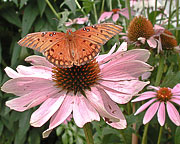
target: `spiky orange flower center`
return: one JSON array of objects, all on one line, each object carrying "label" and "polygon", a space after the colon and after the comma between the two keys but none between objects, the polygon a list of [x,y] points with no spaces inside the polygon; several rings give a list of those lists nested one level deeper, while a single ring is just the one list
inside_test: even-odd
[{"label": "spiky orange flower center", "polygon": [[69,92],[73,92],[75,95],[78,91],[79,92],[84,95],[85,95],[85,92],[84,92],[86,89],[91,90],[91,86],[92,86],[96,83],[100,76],[99,74],[100,72],[99,64],[95,61],[97,60],[94,60],[84,65],[78,66],[74,66],[70,68],[64,68],[54,67],[52,71],[53,75],[52,76],[53,79],[52,80],[56,83],[55,85],[67,91],[67,93]]},{"label": "spiky orange flower center", "polygon": [[152,23],[147,19],[145,17],[141,16],[138,16],[134,18],[130,23],[128,29],[128,33],[127,35],[130,41],[134,42],[138,41],[139,36],[140,37],[143,37],[147,39],[151,37],[153,34],[154,36],[154,31]]},{"label": "spiky orange flower center", "polygon": [[117,8],[118,9],[112,9],[113,14],[114,13],[116,13],[121,10]]},{"label": "spiky orange flower center", "polygon": [[171,99],[172,95],[171,90],[169,88],[163,87],[164,88],[160,88],[157,92],[157,97],[160,101],[164,101],[165,102]]},{"label": "spiky orange flower center", "polygon": [[161,39],[162,47],[164,49],[171,49],[176,46],[177,46],[177,41],[171,32],[165,29],[164,33],[160,35]]}]

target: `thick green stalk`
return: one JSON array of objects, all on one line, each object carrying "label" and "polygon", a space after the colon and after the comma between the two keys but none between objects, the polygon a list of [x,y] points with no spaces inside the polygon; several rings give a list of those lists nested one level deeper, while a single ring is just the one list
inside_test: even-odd
[{"label": "thick green stalk", "polygon": [[[167,2],[169,0],[166,0],[164,6],[164,10],[166,8]],[[163,19],[163,15],[164,17],[163,13],[161,16],[160,23],[160,25]]]},{"label": "thick green stalk", "polygon": [[[179,0],[177,0],[176,3],[176,28],[180,27],[179,26]],[[178,39],[178,35],[179,31],[180,30],[176,29],[176,39]]]},{"label": "thick green stalk", "polygon": [[156,22],[156,18],[157,12],[157,0],[155,0],[155,9],[153,21],[153,26]]},{"label": "thick green stalk", "polygon": [[75,0],[75,2],[78,8],[80,9],[84,16],[86,16],[86,14],[78,2],[78,0]]},{"label": "thick green stalk", "polygon": [[149,124],[148,122],[144,127],[144,131],[143,135],[142,142],[141,144],[146,144],[147,142],[147,135]]},{"label": "thick green stalk", "polygon": [[170,0],[169,10],[169,14],[168,25],[168,30],[170,28],[171,16],[172,18],[171,13],[172,1],[173,0]]},{"label": "thick green stalk", "polygon": [[91,125],[91,123],[86,123],[83,127],[83,128],[85,135],[87,143],[88,144],[94,144],[92,132]]},{"label": "thick green stalk", "polygon": [[163,73],[164,65],[164,55],[160,55],[162,54],[158,55],[160,56],[158,69],[156,77],[155,86],[159,86],[160,84]]},{"label": "thick green stalk", "polygon": [[97,13],[96,9],[95,2],[96,1],[92,0],[93,2],[93,8],[95,20],[96,24],[98,22]]},{"label": "thick green stalk", "polygon": [[159,133],[158,140],[157,144],[160,144],[162,134],[163,126],[161,126],[160,129]]},{"label": "thick green stalk", "polygon": [[110,7],[110,11],[112,11],[112,0],[109,0]]},{"label": "thick green stalk", "polygon": [[145,5],[144,0],[142,0],[143,4],[143,10],[144,16],[146,16],[145,7]]},{"label": "thick green stalk", "polygon": [[50,0],[46,0],[46,2],[52,11],[56,16],[58,19],[59,21],[60,19],[60,17],[54,8],[49,1]]},{"label": "thick green stalk", "polygon": [[101,11],[100,15],[101,14],[102,14],[104,10],[104,6],[105,0],[102,0]]},{"label": "thick green stalk", "polygon": [[129,16],[129,20],[130,22],[132,18],[131,15],[131,9],[130,4],[130,0],[127,0],[126,4],[127,2],[127,4]]}]

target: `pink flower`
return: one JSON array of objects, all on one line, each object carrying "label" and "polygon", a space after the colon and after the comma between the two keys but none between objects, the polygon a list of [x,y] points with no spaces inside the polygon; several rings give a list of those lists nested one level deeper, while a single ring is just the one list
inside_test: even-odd
[{"label": "pink flower", "polygon": [[149,83],[147,82],[138,81],[138,77],[144,73],[153,70],[151,66],[145,63],[147,60],[150,54],[147,50],[137,50],[139,49],[123,52],[119,52],[113,53],[116,47],[113,47],[108,54],[98,56],[96,60],[91,61],[91,62],[81,66],[74,66],[71,68],[59,68],[54,66],[43,57],[39,56],[30,56],[25,59],[25,61],[29,62],[34,66],[24,66],[20,65],[16,68],[17,72],[8,67],[5,70],[7,74],[11,79],[6,82],[2,87],[2,91],[15,94],[19,97],[8,101],[5,104],[12,109],[18,111],[24,111],[41,104],[41,106],[31,115],[30,124],[35,127],[40,127],[50,120],[49,128],[43,132],[43,137],[47,137],[53,129],[68,119],[71,114],[77,126],[82,127],[87,123],[95,120],[100,121],[100,116],[104,119],[106,123],[115,128],[120,129],[126,128],[127,123],[120,109],[116,103],[124,104],[130,101],[133,95],[137,94],[141,90]]},{"label": "pink flower", "polygon": [[88,22],[88,17],[83,17],[85,18],[76,18],[72,20],[70,18],[68,23],[67,21],[65,24],[65,26],[69,26],[75,24],[83,24],[87,22]]},{"label": "pink flower", "polygon": [[131,101],[133,102],[144,101],[142,100],[150,99],[149,101],[144,104],[136,111],[135,115],[136,115],[143,111],[148,107],[149,107],[146,112],[143,120],[143,124],[145,124],[147,123],[153,118],[157,111],[157,116],[159,124],[162,126],[165,124],[165,108],[167,111],[168,115],[172,122],[178,126],[180,126],[180,117],[179,113],[173,104],[176,103],[174,104],[180,105],[180,84],[177,84],[173,89],[165,87],[162,88],[158,87],[151,86],[151,88],[155,89],[155,93],[154,91],[148,91],[141,94],[140,95],[140,96],[133,100]]},{"label": "pink flower", "polygon": [[[120,14],[124,16],[128,19],[129,19],[129,17],[128,8],[118,9],[119,8],[115,9],[111,9],[113,10],[109,12],[106,12],[102,13],[98,21],[98,23],[99,23],[106,20],[107,19],[109,19],[112,15],[112,19],[115,23],[118,19]],[[134,11],[131,11],[131,15],[135,15]]]}]

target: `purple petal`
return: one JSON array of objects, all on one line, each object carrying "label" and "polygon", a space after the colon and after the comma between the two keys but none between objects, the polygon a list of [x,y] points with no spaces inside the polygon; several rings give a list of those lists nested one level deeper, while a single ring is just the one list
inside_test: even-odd
[{"label": "purple petal", "polygon": [[98,21],[99,24],[101,21],[105,21],[105,20],[110,18],[113,13],[114,12],[106,12],[102,13]]},{"label": "purple petal", "polygon": [[134,115],[136,115],[145,110],[149,105],[153,103],[156,99],[152,99],[150,100],[144,104],[138,109]]},{"label": "purple petal", "polygon": [[27,62],[31,63],[33,65],[39,65],[51,68],[55,65],[51,64],[48,60],[47,61],[45,57],[40,56],[36,55],[31,55],[33,56],[29,56],[24,60]]},{"label": "purple petal", "polygon": [[83,24],[88,21],[88,17],[83,17],[85,18],[76,18],[77,21],[75,22],[78,24]]},{"label": "purple petal", "polygon": [[119,14],[117,13],[115,14],[113,14],[112,19],[115,23],[118,19],[119,17]]},{"label": "purple petal", "polygon": [[[124,8],[120,10],[119,13],[124,16],[128,19],[129,19],[129,13],[128,8]],[[135,14],[135,13],[131,8],[131,16],[134,16]]]},{"label": "purple petal", "polygon": [[99,121],[100,121],[100,118],[98,113],[94,108],[88,101],[85,97],[81,95],[77,95],[75,98],[73,108],[73,117],[75,122],[78,127],[83,127],[86,123],[94,121],[94,120]]},{"label": "purple petal", "polygon": [[167,101],[166,103],[167,107],[167,112],[169,116],[169,117],[173,123],[177,125],[178,126],[180,126],[180,117],[179,113],[175,107],[174,105]]},{"label": "purple petal", "polygon": [[157,111],[160,103],[158,100],[157,102],[153,103],[147,110],[144,117],[143,122],[143,124],[146,124],[147,123],[153,118]]},{"label": "purple petal", "polygon": [[180,95],[180,84],[178,84],[175,86],[174,87],[172,90],[172,94],[175,95]]},{"label": "purple petal", "polygon": [[69,96],[66,96],[62,104],[57,112],[53,115],[50,121],[50,123],[49,128],[45,131],[43,133],[43,138],[44,138],[48,137],[51,131],[56,127],[62,123],[70,116],[73,109],[74,99],[75,97],[71,95],[67,95]]},{"label": "purple petal", "polygon": [[155,24],[154,27],[155,35],[158,36],[159,36],[164,32],[165,28]]},{"label": "purple petal", "polygon": [[13,109],[17,111],[23,111],[36,106],[40,104],[44,101],[48,99],[50,97],[57,93],[58,93],[58,91],[50,87],[47,87],[49,88],[39,90],[33,91],[27,94],[26,94],[23,96],[10,100],[6,102],[6,106],[10,107],[10,109]]},{"label": "purple petal", "polygon": [[143,44],[145,44],[146,40],[146,38],[142,37],[140,37],[136,40],[138,40]]},{"label": "purple petal", "polygon": [[5,83],[4,84],[1,88],[1,90],[7,93],[12,93],[18,96],[21,96],[29,93],[33,91],[37,91],[44,90],[46,88],[51,88],[54,84],[54,82],[46,79],[31,77],[19,77],[21,78],[17,78],[9,80]]},{"label": "purple petal", "polygon": [[90,101],[93,106],[98,112],[101,116],[106,118],[107,119],[112,122],[119,122],[122,118],[124,121],[124,117],[121,112],[119,108],[116,104],[116,103],[113,102],[105,92],[104,90],[98,87],[93,87],[92,86],[91,91],[87,91],[87,97],[89,101]]},{"label": "purple petal", "polygon": [[140,96],[133,100],[131,101],[134,102],[141,101],[151,98],[156,97],[157,93],[156,92],[148,91],[149,92],[145,92],[141,94],[140,95]]},{"label": "purple petal", "polygon": [[58,110],[63,101],[65,97],[65,92],[60,92],[54,95],[54,96],[49,98],[31,115],[30,124],[35,127],[40,127],[49,120],[52,115]]},{"label": "purple petal", "polygon": [[24,76],[20,74],[15,71],[9,67],[7,67],[4,69],[7,75],[11,78],[16,78]]},{"label": "purple petal", "polygon": [[150,47],[155,48],[157,47],[157,42],[153,37],[149,37],[151,38],[147,39],[147,42]]},{"label": "purple petal", "polygon": [[144,73],[148,71],[150,71],[154,69],[149,65],[141,61],[135,60],[134,61],[130,61],[118,62],[119,63],[112,61],[108,63],[103,67],[101,71],[102,79],[107,80],[117,80],[115,81],[122,80],[128,80],[137,78],[143,74]]},{"label": "purple petal", "polygon": [[133,96],[135,95],[145,87],[148,83],[146,82],[144,82],[136,80],[133,80],[129,81],[125,81],[115,82],[105,81],[101,81],[100,84],[103,88],[113,101],[118,102],[116,103],[124,104],[130,101],[132,97]]},{"label": "purple petal", "polygon": [[48,67],[42,66],[28,66],[28,67],[26,66],[20,65],[16,68],[18,73],[22,75],[24,75],[24,77],[35,77],[48,79],[52,79],[52,69]]},{"label": "purple petal", "polygon": [[163,126],[165,122],[165,106],[164,102],[161,102],[159,108],[157,115],[158,119],[159,122],[161,126]]},{"label": "purple petal", "polygon": [[173,97],[173,98],[170,99],[170,101],[175,103],[179,105],[180,105],[180,98],[178,99],[177,99]]}]

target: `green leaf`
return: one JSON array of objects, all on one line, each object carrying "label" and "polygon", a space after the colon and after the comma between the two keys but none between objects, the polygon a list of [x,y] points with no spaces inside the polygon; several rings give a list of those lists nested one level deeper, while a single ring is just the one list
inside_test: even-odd
[{"label": "green leaf", "polygon": [[18,0],[12,0],[16,5],[17,7],[18,5]]},{"label": "green leaf", "polygon": [[68,144],[68,137],[67,133],[64,133],[62,136],[62,138],[63,144]]},{"label": "green leaf", "polygon": [[11,6],[11,8],[3,9],[5,10],[1,11],[1,16],[9,22],[17,26],[17,27],[21,27],[21,21],[18,15],[15,10],[15,8],[14,10]]},{"label": "green leaf", "polygon": [[176,128],[175,137],[175,144],[179,144],[180,140],[180,127],[178,127]]},{"label": "green leaf", "polygon": [[26,111],[22,113],[21,112],[21,117],[19,121],[19,128],[16,134],[15,139],[15,143],[13,144],[23,144],[26,138],[26,134],[30,126],[29,124],[31,112],[29,109],[28,111]]},{"label": "green leaf", "polygon": [[41,18],[43,14],[46,7],[47,2],[46,4],[45,0],[38,0],[37,2],[38,4],[38,6],[40,13]]},{"label": "green leaf", "polygon": [[69,7],[73,14],[75,15],[76,11],[76,5],[75,0],[65,0],[60,6],[60,8],[65,4]]},{"label": "green leaf", "polygon": [[46,23],[44,19],[42,17],[40,20],[39,18],[37,22],[36,20],[35,27],[35,32],[37,32],[41,31],[41,30],[44,26]]},{"label": "green leaf", "polygon": [[29,134],[28,140],[29,144],[40,144],[40,136],[38,132],[36,131],[38,130],[32,129]]},{"label": "green leaf", "polygon": [[38,11],[37,6],[32,3],[31,3],[25,8],[22,22],[22,32],[21,36],[23,37],[24,36],[28,33],[30,29],[38,14]]},{"label": "green leaf", "polygon": [[4,126],[2,122],[0,120],[0,137],[2,134]]},{"label": "green leaf", "polygon": [[20,0],[20,9],[26,4],[28,0]]},{"label": "green leaf", "polygon": [[20,56],[21,51],[21,47],[15,42],[12,55],[11,62],[11,67],[13,67],[17,62]]}]

